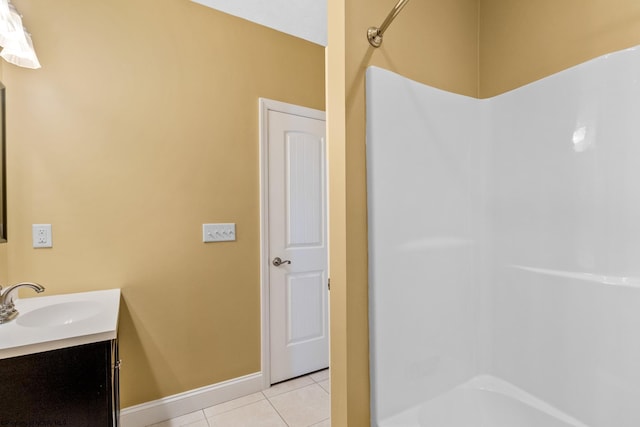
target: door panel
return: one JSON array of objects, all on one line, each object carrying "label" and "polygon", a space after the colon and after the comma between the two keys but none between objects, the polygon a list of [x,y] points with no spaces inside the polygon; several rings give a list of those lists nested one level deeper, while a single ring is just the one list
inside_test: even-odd
[{"label": "door panel", "polygon": [[326,286],[324,282],[324,272],[308,272],[310,273],[294,274],[288,275],[287,280],[287,326],[288,334],[287,345],[302,343],[310,340],[323,339],[326,334],[324,322],[324,316],[322,310],[324,307],[323,295],[326,290]]},{"label": "door panel", "polygon": [[323,205],[324,179],[325,179],[322,168],[324,164],[324,141],[316,135],[306,133],[286,132],[285,137],[287,164],[286,171],[288,196],[286,226],[287,224],[287,248],[298,247],[323,247],[324,243]]}]

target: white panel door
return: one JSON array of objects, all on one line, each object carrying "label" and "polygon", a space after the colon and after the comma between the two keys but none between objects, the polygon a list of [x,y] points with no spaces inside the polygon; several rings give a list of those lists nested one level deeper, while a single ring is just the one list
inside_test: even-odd
[{"label": "white panel door", "polygon": [[269,208],[270,352],[271,370],[271,384],[327,367],[329,359],[328,310],[328,281],[325,130],[325,121],[270,110],[268,114]]}]

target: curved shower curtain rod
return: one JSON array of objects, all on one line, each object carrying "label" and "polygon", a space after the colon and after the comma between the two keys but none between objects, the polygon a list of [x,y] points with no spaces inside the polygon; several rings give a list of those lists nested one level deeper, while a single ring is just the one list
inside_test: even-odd
[{"label": "curved shower curtain rod", "polygon": [[370,44],[375,48],[379,47],[382,43],[383,34],[394,19],[398,15],[402,9],[410,0],[399,0],[392,10],[388,15],[380,27],[372,27],[368,28],[367,33],[367,37]]}]

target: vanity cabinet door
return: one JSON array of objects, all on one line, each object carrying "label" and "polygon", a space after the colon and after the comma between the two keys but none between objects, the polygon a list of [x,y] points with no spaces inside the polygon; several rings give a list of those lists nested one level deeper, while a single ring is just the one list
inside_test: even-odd
[{"label": "vanity cabinet door", "polygon": [[113,369],[117,356],[117,343],[110,341],[101,342],[0,360],[0,425],[97,427],[101,426],[110,427],[118,425],[118,410],[117,369]]}]

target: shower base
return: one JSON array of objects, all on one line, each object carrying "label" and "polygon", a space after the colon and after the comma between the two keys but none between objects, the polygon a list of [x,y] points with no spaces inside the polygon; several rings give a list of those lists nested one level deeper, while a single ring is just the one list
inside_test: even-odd
[{"label": "shower base", "polygon": [[588,427],[588,426],[560,411],[547,403],[501,379],[483,374],[441,395],[379,422],[379,427]]}]

